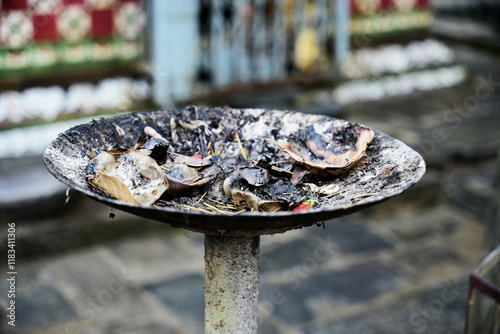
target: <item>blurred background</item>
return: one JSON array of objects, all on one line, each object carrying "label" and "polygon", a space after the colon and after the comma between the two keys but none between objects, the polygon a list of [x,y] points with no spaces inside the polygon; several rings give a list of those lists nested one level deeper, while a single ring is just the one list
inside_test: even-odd
[{"label": "blurred background", "polygon": [[[203,236],[118,212],[67,189],[47,172],[42,160],[43,151],[58,134],[74,125],[122,113],[198,105],[285,109],[324,114],[364,124],[401,140],[422,154],[428,166],[425,177],[407,193],[373,208],[315,227],[262,238],[259,333],[462,333],[465,324],[469,273],[500,242],[498,213],[500,166],[498,158],[500,135],[500,1],[494,0],[116,0],[0,0],[0,222],[0,253],[7,254],[7,223],[16,223],[17,327],[8,326],[4,315],[0,329],[7,333],[203,333]],[[1,271],[0,313],[7,313],[6,269]],[[315,258],[318,249],[327,251],[328,257]]]}]

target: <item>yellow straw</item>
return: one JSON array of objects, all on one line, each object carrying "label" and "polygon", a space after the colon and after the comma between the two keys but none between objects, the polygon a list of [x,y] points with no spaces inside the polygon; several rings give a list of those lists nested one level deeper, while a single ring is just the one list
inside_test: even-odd
[{"label": "yellow straw", "polygon": [[291,161],[289,160],[280,160],[282,161],[271,162],[269,163],[270,165],[284,163],[288,163]]},{"label": "yellow straw", "polygon": [[245,153],[241,142],[239,136],[237,132],[236,134],[236,138],[238,142],[240,148],[241,154],[246,161],[247,158],[246,153]]},{"label": "yellow straw", "polygon": [[206,213],[213,214],[215,213],[209,211],[193,207],[188,205],[184,205],[184,207],[194,210]]},{"label": "yellow straw", "polygon": [[197,202],[199,203],[204,197],[207,193],[206,191],[200,198]]},{"label": "yellow straw", "polygon": [[288,174],[293,174],[293,172],[274,166],[271,166],[271,169],[281,172],[290,173]]},{"label": "yellow straw", "polygon": [[206,206],[220,213],[225,214],[230,213],[230,212],[222,210],[219,209],[207,203],[202,203]]}]

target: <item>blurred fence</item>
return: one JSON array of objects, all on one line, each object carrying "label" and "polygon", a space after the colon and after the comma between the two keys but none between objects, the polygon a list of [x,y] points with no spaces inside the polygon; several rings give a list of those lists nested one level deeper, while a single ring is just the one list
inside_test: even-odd
[{"label": "blurred fence", "polygon": [[[202,39],[210,39],[210,46],[202,48],[202,53],[210,53],[211,65],[211,75],[215,84],[219,86],[233,82],[264,81],[281,78],[297,69],[310,73],[329,69],[333,56],[332,47],[335,17],[335,1],[322,0],[310,1],[301,0],[291,1],[242,0],[230,3],[223,0],[214,0],[203,3],[207,8],[206,13],[210,13],[209,17],[202,17],[202,21],[209,18],[209,30],[202,29]],[[202,43],[203,47],[209,43]]]},{"label": "blurred fence", "polygon": [[[337,51],[337,58],[340,51],[347,52],[349,8],[350,0],[238,0],[234,1],[222,0],[190,0],[179,2],[154,0],[151,7],[152,18],[152,57],[154,65],[155,89],[155,98],[161,105],[168,105],[173,100],[180,100],[190,97],[196,84],[208,84],[214,87],[226,87],[233,84],[242,84],[250,82],[266,82],[282,79],[295,73],[316,74],[329,72],[333,67]],[[335,41],[342,46],[335,48]]]},{"label": "blurred fence", "polygon": [[249,83],[278,81],[297,75],[331,76],[336,65],[347,55],[352,35],[358,40],[372,40],[377,34],[386,36],[404,31],[426,28],[433,21],[429,6],[430,0],[230,0],[186,0],[182,2],[153,0],[151,4],[151,52],[153,67],[155,101],[164,106],[187,99],[202,88],[223,88]]}]

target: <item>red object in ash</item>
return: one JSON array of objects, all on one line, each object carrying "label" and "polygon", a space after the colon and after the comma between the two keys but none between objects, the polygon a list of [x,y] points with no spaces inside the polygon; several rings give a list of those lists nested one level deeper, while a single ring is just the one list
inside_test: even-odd
[{"label": "red object in ash", "polygon": [[199,153],[194,155],[191,157],[196,158],[203,159],[203,155]]},{"label": "red object in ash", "polygon": [[292,212],[300,212],[309,210],[311,206],[311,204],[307,203],[302,203],[294,209],[293,208]]}]

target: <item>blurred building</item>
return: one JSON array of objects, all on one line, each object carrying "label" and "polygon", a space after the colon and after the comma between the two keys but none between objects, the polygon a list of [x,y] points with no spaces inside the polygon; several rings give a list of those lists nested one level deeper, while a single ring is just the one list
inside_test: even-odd
[{"label": "blurred building", "polygon": [[[307,112],[326,113],[365,124],[402,141],[423,153],[429,170],[416,192],[390,207],[383,207],[367,226],[356,221],[342,221],[329,231],[311,231],[310,238],[330,232],[354,266],[321,277],[332,287],[338,284],[334,276],[353,285],[355,297],[363,281],[351,280],[352,275],[368,278],[368,289],[379,289],[379,282],[392,282],[394,270],[385,266],[400,266],[410,285],[417,283],[422,286],[400,298],[411,307],[401,309],[399,303],[389,303],[398,310],[388,312],[382,306],[368,317],[346,318],[347,329],[353,318],[357,328],[376,322],[403,325],[393,331],[418,330],[407,317],[411,313],[435,328],[442,323],[430,321],[427,311],[443,290],[435,282],[442,279],[441,268],[466,268],[474,259],[480,228],[456,208],[485,215],[493,170],[483,171],[498,149],[498,94],[494,94],[473,113],[459,107],[474,98],[482,76],[500,73],[497,58],[484,55],[500,45],[498,34],[488,32],[499,29],[500,3],[496,0],[68,0],[0,0],[0,221],[21,222],[18,236],[20,257],[70,253],[77,248],[131,235],[134,244],[117,250],[137,254],[137,272],[143,271],[145,277],[172,262],[165,262],[165,248],[171,253],[179,244],[161,241],[147,246],[138,234],[157,229],[118,217],[120,224],[109,224],[115,217],[115,210],[93,212],[93,208],[49,174],[41,161],[44,149],[60,133],[77,124],[121,113],[175,107],[190,103],[228,104],[235,107],[298,108],[313,105]],[[36,316],[48,309],[45,293],[34,297],[27,284],[25,304]],[[434,332],[439,333],[461,326],[451,314],[462,312],[447,302],[445,313],[438,312],[445,325]],[[275,256],[280,248],[284,257],[297,262],[290,249],[307,255],[307,244],[301,242],[268,249]],[[380,269],[357,270],[379,250],[385,251]],[[92,255],[75,265],[100,272],[105,271]],[[176,311],[192,316],[192,298],[180,297],[190,302]],[[302,286],[318,286],[317,276],[312,275]],[[137,320],[117,311],[126,326]],[[137,309],[135,294],[123,307]],[[319,304],[307,303],[300,297],[300,311]],[[180,280],[169,289],[189,290]],[[442,197],[455,204],[443,211]],[[142,255],[149,252],[156,262],[144,262]],[[197,276],[193,276],[193,286],[202,286]],[[427,294],[429,278],[435,294]],[[477,45],[492,47],[474,51],[470,52]],[[61,309],[70,310],[61,296]],[[72,287],[87,283],[67,281]],[[301,296],[294,290],[288,300]],[[48,267],[54,277],[61,273]],[[400,240],[392,246],[386,240]],[[113,332],[122,332],[120,325]],[[272,261],[263,266],[273,267]]]},{"label": "blurred building", "polygon": [[63,129],[53,122],[70,121],[63,125],[69,125],[93,115],[137,108],[149,102],[150,92],[149,73],[141,69],[146,54],[146,30],[147,7],[145,1],[85,0],[50,0],[44,1],[22,0],[1,0],[0,8],[0,139],[12,144],[0,151],[0,158],[8,158],[39,155],[43,152],[43,147]]},{"label": "blurred building", "polygon": [[1,0],[0,5],[0,141],[16,143],[0,149],[0,158],[8,158],[41,155],[45,146],[62,130],[92,117],[123,111],[153,109],[157,106],[168,107],[204,94],[250,84],[280,83],[303,78],[337,79],[339,58],[346,56],[351,44],[354,49],[374,44],[380,38],[393,38],[409,32],[426,30],[432,19],[428,0],[354,0],[350,1],[306,0],[243,0],[237,1],[215,0],[165,1],[124,0]]}]

